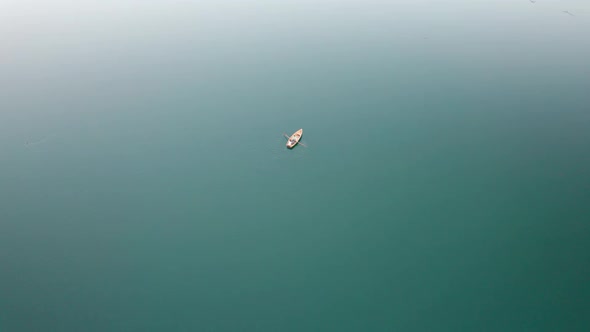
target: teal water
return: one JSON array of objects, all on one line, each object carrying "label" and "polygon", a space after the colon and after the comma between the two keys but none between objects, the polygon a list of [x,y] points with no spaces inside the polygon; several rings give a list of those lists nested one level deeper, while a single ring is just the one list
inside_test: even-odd
[{"label": "teal water", "polygon": [[[89,1],[85,4],[63,0],[49,4],[39,1],[8,1],[0,12],[3,55],[0,64],[0,332],[33,331],[583,331],[590,329],[590,240],[590,38],[590,7],[583,1],[542,2],[400,1]],[[305,147],[286,150],[282,132],[291,133],[303,127]]]}]

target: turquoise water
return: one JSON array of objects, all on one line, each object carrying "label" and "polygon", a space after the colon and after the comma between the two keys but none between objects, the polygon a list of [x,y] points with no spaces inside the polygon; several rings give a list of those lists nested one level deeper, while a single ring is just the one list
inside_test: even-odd
[{"label": "turquoise water", "polygon": [[[381,1],[112,1],[80,3],[62,0],[51,5],[38,1],[7,2],[0,14],[2,44],[0,118],[0,331],[587,331],[590,327],[587,309],[590,304],[590,203],[590,94],[590,7],[582,0],[553,3],[518,1],[473,2]],[[282,135],[301,128],[306,146],[287,151]]]}]

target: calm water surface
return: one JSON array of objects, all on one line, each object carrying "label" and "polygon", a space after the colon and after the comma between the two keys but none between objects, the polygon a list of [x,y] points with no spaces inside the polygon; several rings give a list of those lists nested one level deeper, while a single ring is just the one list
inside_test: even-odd
[{"label": "calm water surface", "polygon": [[[590,202],[590,7],[585,1],[446,1],[249,1],[40,1],[8,1],[0,6],[0,162],[0,331],[588,331],[590,327]],[[282,135],[301,128],[308,146],[287,150]]]}]

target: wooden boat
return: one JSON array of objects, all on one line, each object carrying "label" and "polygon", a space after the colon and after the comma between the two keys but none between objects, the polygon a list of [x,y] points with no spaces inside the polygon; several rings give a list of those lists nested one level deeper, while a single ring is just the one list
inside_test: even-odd
[{"label": "wooden boat", "polygon": [[289,137],[286,135],[284,136],[288,138],[286,145],[287,148],[291,149],[296,145],[298,144],[302,136],[303,131],[304,130],[300,129],[294,133]]}]

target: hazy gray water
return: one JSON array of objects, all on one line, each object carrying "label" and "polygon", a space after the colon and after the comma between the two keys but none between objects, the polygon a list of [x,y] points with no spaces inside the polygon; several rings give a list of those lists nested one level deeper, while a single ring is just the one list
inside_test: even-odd
[{"label": "hazy gray water", "polygon": [[[430,1],[92,1],[61,1],[49,5],[40,1],[9,1],[0,6],[1,56],[0,65],[0,331],[587,331],[590,327],[590,242],[590,94],[590,7],[584,1],[496,1],[484,3],[452,0],[445,4]],[[302,128],[308,148],[285,149],[282,134]]]}]

